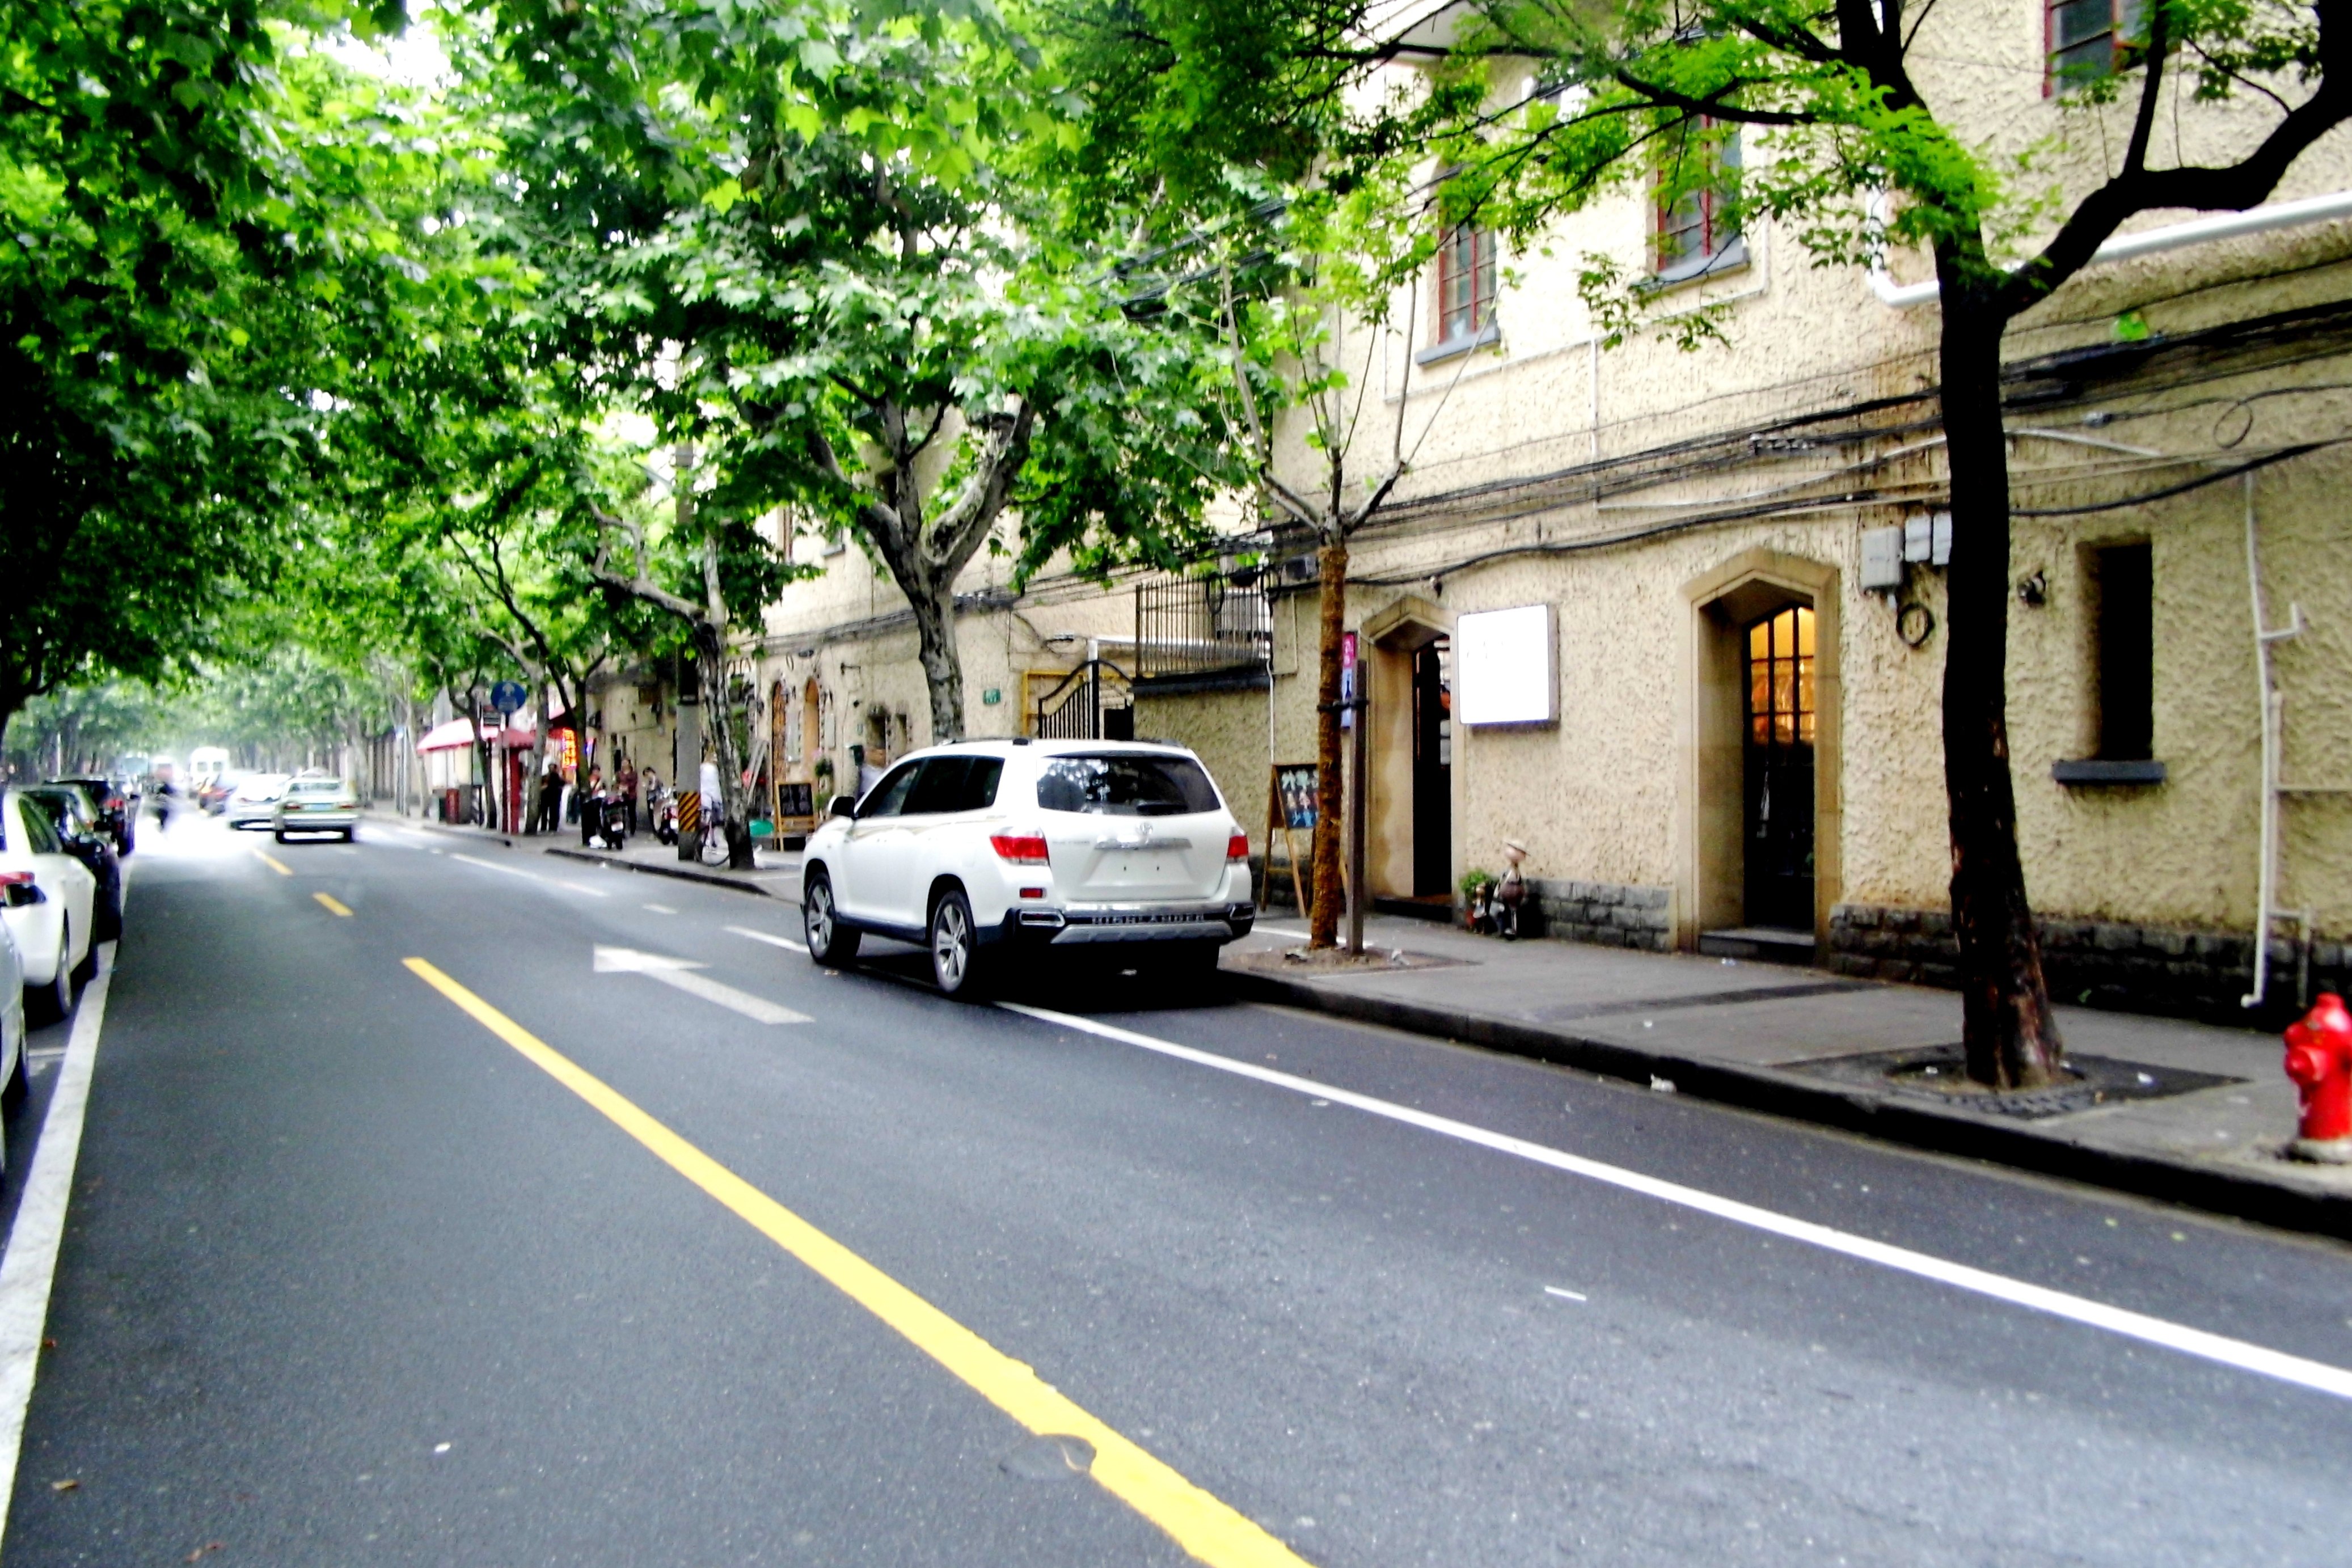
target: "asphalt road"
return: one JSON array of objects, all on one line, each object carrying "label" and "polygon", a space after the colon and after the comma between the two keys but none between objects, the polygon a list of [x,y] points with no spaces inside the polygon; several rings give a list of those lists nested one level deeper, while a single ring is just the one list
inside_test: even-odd
[{"label": "asphalt road", "polygon": [[[797,937],[793,905],[411,831],[284,848],[195,822],[142,838],[4,1547],[7,1564],[1108,1564],[1186,1562],[1168,1520],[1234,1512],[1221,1563],[2339,1563],[2352,1560],[2352,1400],[1974,1291],[1314,1094],[1321,1083],[2037,1286],[2337,1367],[2352,1367],[2352,1252],[1381,1031],[1207,996],[1033,988],[1028,1002],[1313,1083],[1304,1092],[1045,1019],[930,995],[914,953],[881,943],[845,975],[731,928]],[[1192,1485],[1117,1481],[1111,1458],[1035,1439],[1000,1406],[1026,1385],[1024,1363],[1049,1391]],[[34,1103],[11,1129],[8,1203],[27,1164],[64,1029],[45,1031]],[[434,975],[607,1087],[580,1088],[429,983]]]}]

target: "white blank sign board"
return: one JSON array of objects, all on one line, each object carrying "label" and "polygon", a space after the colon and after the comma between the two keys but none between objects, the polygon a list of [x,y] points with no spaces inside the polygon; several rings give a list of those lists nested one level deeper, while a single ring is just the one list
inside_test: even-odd
[{"label": "white blank sign board", "polygon": [[1549,603],[1458,615],[1453,637],[1455,665],[1456,716],[1465,726],[1550,723],[1557,719],[1554,618]]}]

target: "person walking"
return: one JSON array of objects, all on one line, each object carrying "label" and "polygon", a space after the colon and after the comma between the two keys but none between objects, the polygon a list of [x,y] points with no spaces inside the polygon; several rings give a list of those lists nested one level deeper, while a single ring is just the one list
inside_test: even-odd
[{"label": "person walking", "polygon": [[564,783],[560,763],[551,757],[548,761],[541,779],[537,828],[539,831],[552,834],[559,825],[562,799]]},{"label": "person walking", "polygon": [[583,848],[590,844],[598,823],[604,795],[602,768],[592,765],[588,771],[587,779],[578,797],[577,819]]},{"label": "person walking", "polygon": [[637,809],[638,777],[633,763],[625,758],[621,764],[616,780],[623,803],[628,832],[633,836],[638,831]]}]

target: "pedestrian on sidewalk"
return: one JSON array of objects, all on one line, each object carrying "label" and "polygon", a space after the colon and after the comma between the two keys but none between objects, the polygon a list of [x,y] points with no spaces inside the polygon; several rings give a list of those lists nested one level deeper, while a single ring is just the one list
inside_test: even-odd
[{"label": "pedestrian on sidewalk", "polygon": [[559,825],[561,804],[564,783],[559,761],[551,758],[548,761],[541,779],[536,827],[539,831],[551,834]]},{"label": "pedestrian on sidewalk", "polygon": [[601,768],[592,765],[589,769],[586,785],[581,793],[576,815],[583,848],[590,845],[601,817],[604,793]]},{"label": "pedestrian on sidewalk", "polygon": [[633,763],[625,758],[621,763],[616,781],[624,806],[627,831],[632,837],[638,831],[637,810],[638,776]]}]

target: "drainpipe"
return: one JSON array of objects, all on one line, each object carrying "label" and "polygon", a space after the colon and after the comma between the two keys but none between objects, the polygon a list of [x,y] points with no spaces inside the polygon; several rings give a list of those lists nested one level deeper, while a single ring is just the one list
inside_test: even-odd
[{"label": "drainpipe", "polygon": [[[2243,475],[2245,544],[2254,635],[2261,713],[2261,779],[2258,887],[2252,988],[2240,1000],[2242,1008],[2252,1009],[2263,1004],[2268,982],[2268,946],[2273,914],[2279,852],[2280,758],[2284,694],[2277,687],[2273,643],[2298,636],[2305,628],[2299,606],[2291,602],[2289,622],[2274,630],[2267,622],[2259,564],[2254,474]],[[2307,940],[2309,928],[2306,915],[2304,935]]]},{"label": "drainpipe", "polygon": [[[2352,190],[2343,190],[2312,197],[2253,207],[2242,212],[2217,214],[2158,228],[2112,236],[2095,250],[2089,265],[2106,265],[2144,256],[2239,236],[2352,216]],[[1880,302],[1892,308],[1910,308],[1937,301],[1939,290],[1937,281],[1898,286],[1888,274],[1883,256],[1873,259],[1869,271],[1870,284]],[[1884,222],[1887,199],[1882,192],[1869,199],[1871,216]]]}]

